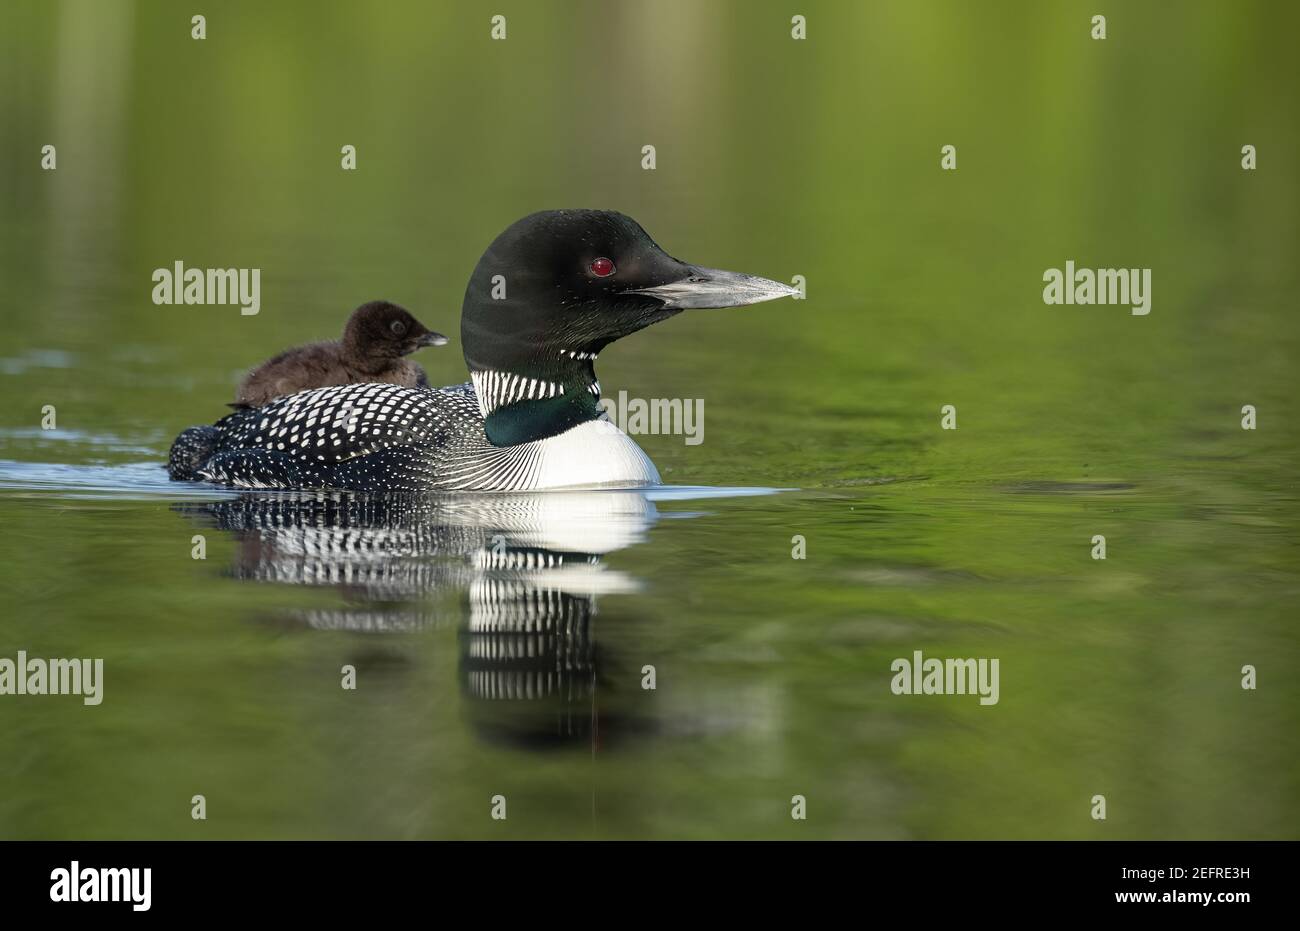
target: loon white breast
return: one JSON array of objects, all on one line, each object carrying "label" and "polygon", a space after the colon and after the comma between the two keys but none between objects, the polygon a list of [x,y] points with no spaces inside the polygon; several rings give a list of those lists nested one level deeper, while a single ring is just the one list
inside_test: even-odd
[{"label": "loon white breast", "polygon": [[368,491],[415,490],[526,491],[595,486],[659,484],[658,471],[642,449],[605,417],[594,367],[599,352],[611,342],[688,309],[739,306],[798,293],[794,288],[761,278],[689,265],[670,257],[631,218],[609,211],[566,210],[537,213],[513,224],[487,249],[469,280],[462,311],[462,342],[472,382],[436,390],[375,383],[325,386],[289,395],[260,408],[236,411],[211,426],[189,427],[173,442],[168,465],[172,478],[205,480],[246,488],[340,488]]}]

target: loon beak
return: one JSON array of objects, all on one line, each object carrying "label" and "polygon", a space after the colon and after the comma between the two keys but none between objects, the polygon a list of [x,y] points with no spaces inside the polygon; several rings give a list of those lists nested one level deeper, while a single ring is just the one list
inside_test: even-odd
[{"label": "loon beak", "polygon": [[663,302],[666,309],[708,309],[741,306],[800,294],[799,289],[768,279],[729,271],[691,266],[686,277],[664,285],[625,292],[653,297]]},{"label": "loon beak", "polygon": [[429,331],[419,338],[417,342],[420,347],[435,346],[441,346],[447,344],[448,340],[446,336],[437,332]]}]

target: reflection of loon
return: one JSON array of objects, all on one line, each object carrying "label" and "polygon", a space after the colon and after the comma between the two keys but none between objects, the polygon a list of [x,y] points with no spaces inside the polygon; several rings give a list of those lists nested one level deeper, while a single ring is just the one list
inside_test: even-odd
[{"label": "reflection of loon", "polygon": [[168,458],[172,478],[208,480],[246,488],[343,488],[367,491],[491,490],[520,491],[599,485],[645,486],[659,484],[659,474],[644,452],[605,416],[594,368],[595,357],[609,343],[690,308],[733,307],[799,294],[795,288],[761,278],[689,265],[669,256],[631,218],[609,211],[569,210],[537,213],[512,224],[484,253],[469,281],[462,308],[462,343],[472,382],[447,388],[423,389],[376,384],[324,387],[287,396],[259,409],[233,413],[212,426],[192,427],[178,435]]},{"label": "reflection of loon", "polygon": [[[293,620],[313,628],[396,634],[445,623],[459,623],[460,684],[479,733],[529,745],[592,737],[599,666],[609,663],[596,646],[591,627],[598,595],[636,590],[636,581],[602,565],[602,555],[641,541],[658,514],[645,493],[626,490],[480,496],[372,497],[340,492],[245,494],[236,499],[175,507],[237,534],[240,546],[234,574],[243,579],[340,588],[354,604],[342,609],[296,613]],[[468,608],[449,613],[430,605],[428,597],[442,591],[467,592]],[[603,735],[620,726],[608,707],[602,710],[600,728]],[[602,705],[616,689],[601,683]]]}]

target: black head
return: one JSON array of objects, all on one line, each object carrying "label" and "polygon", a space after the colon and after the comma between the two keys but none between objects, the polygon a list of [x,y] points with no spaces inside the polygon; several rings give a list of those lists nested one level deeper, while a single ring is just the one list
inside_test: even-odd
[{"label": "black head", "polygon": [[[508,390],[486,398],[476,377],[481,406],[488,412],[511,405],[527,408],[543,400],[551,407],[592,406],[595,380],[591,361],[609,343],[690,308],[719,308],[753,303],[798,293],[794,288],[766,279],[691,265],[670,256],[631,218],[613,211],[559,210],[536,213],[519,220],[501,233],[482,256],[467,286],[462,313],[462,342],[470,373],[496,372],[565,387],[565,402],[555,398],[514,397]],[[519,441],[521,430],[501,431],[489,416],[488,433],[493,440]],[[511,419],[521,425],[546,421],[534,408]]]},{"label": "black head", "polygon": [[446,337],[427,328],[402,307],[387,301],[372,301],[357,308],[350,317],[345,328],[343,340],[345,348],[358,357],[376,361],[389,361],[409,354],[422,347],[444,345],[447,341]]}]

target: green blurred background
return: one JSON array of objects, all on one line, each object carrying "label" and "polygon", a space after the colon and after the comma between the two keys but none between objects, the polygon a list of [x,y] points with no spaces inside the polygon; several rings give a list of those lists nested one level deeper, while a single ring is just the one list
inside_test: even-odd
[{"label": "green blurred background", "polygon": [[[0,698],[0,837],[1296,837],[1300,832],[1296,418],[1300,108],[1294,46],[1300,8],[1284,2],[667,2],[343,3],[10,2],[0,5],[0,447],[0,655],[105,656],[106,703],[87,710],[71,699]],[[641,437],[667,483],[799,489],[703,505],[664,503],[647,540],[607,558],[641,588],[601,599],[596,633],[620,670],[609,701],[653,723],[630,739],[542,753],[481,739],[458,688],[457,595],[441,593],[454,622],[382,641],[342,632],[287,632],[267,618],[348,596],[234,578],[231,541],[213,533],[206,563],[189,559],[192,532],[153,469],[179,428],[217,419],[242,370],[290,344],[335,336],[354,305],[385,296],[453,335],[467,275],[494,234],[532,210],[583,205],[631,214],[670,253],[695,262],[808,284],[808,300],[674,318],[602,353],[605,394],[705,399],[705,443]],[[912,653],[1002,658],[1002,702],[891,696],[888,662]],[[1152,311],[1042,304],[1042,272],[1070,260],[1091,267],[1151,267]],[[262,312],[151,304],[153,268],[260,267]],[[457,338],[418,357],[436,385],[465,380]],[[379,656],[358,693],[341,693],[334,670],[357,656]],[[487,819],[489,787],[512,799],[507,823]],[[643,661],[661,670],[658,692],[636,688]],[[193,793],[209,796],[209,821],[189,819]],[[959,430],[938,429],[942,404],[957,405]],[[809,821],[789,819],[794,793],[809,797]],[[1089,559],[1092,534],[1107,535],[1109,559]],[[1108,796],[1108,821],[1088,817],[1093,794]],[[42,145],[57,145],[58,170],[40,171]],[[790,39],[791,14],[808,17],[807,41]],[[1242,404],[1259,409],[1259,430],[1240,429]],[[791,535],[807,536],[808,560],[790,560]],[[342,145],[357,146],[358,171],[340,170]],[[57,407],[59,431],[38,429],[45,404]],[[1257,691],[1239,687],[1245,663],[1260,668]],[[495,13],[508,17],[508,40],[488,38]],[[1259,170],[1241,170],[1242,145],[1257,146]],[[958,170],[939,170],[944,144],[957,146]],[[190,39],[192,14],[207,15],[207,39]],[[1108,16],[1106,41],[1089,38],[1097,12]],[[641,170],[644,144],[657,146],[657,170]]]}]

